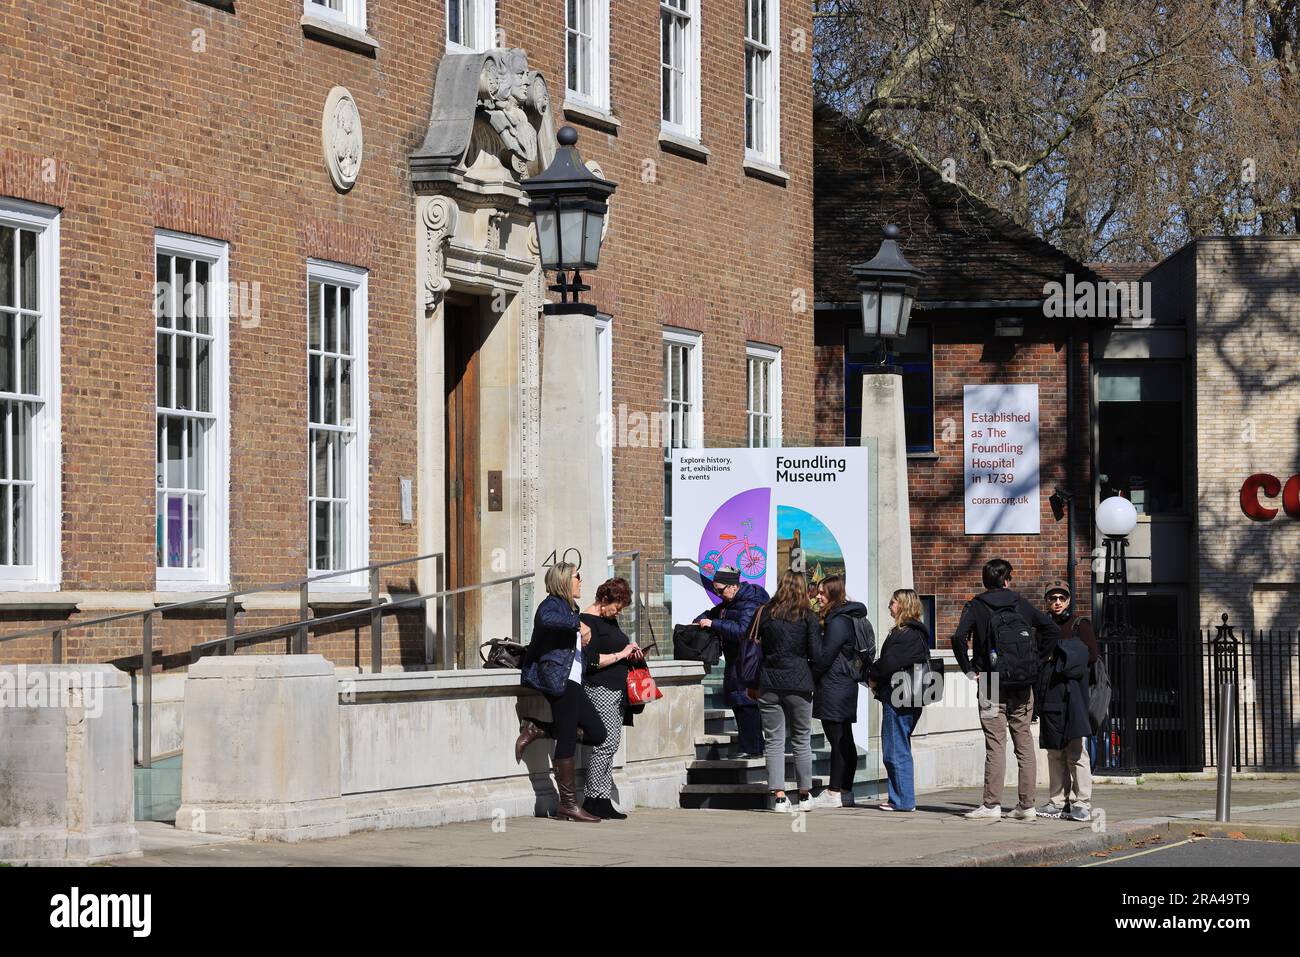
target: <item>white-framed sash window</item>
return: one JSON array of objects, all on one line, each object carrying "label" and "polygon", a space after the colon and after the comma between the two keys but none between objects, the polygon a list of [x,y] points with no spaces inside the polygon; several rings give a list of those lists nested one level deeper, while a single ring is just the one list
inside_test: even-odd
[{"label": "white-framed sash window", "polygon": [[700,135],[700,0],[660,0],[661,120],[662,130],[698,141]]},{"label": "white-framed sash window", "polygon": [[0,197],[0,588],[15,590],[58,590],[60,579],[61,455],[59,321],[59,213],[55,208]]},{"label": "white-framed sash window", "polygon": [[228,459],[229,437],[228,404],[228,249],[222,242],[160,230],[155,235],[156,448],[156,578],[160,586],[210,588],[228,585]]},{"label": "white-framed sash window", "polygon": [[[369,562],[368,341],[367,273],[361,269],[313,260],[308,263],[307,303],[308,375],[308,569],[310,574],[363,567]],[[365,584],[364,574],[324,579],[322,587],[353,587]]]},{"label": "white-framed sash window", "polygon": [[361,31],[366,31],[366,0],[304,0],[304,13],[315,15]]},{"label": "white-framed sash window", "polygon": [[495,31],[496,0],[446,0],[446,31],[448,52],[483,52],[496,46]]},{"label": "white-framed sash window", "polygon": [[747,368],[747,443],[749,447],[779,447],[781,442],[781,350],[770,346],[751,343],[746,346]]},{"label": "white-framed sash window", "polygon": [[610,112],[609,73],[609,0],[566,0],[566,102],[575,101],[604,112]]},{"label": "white-framed sash window", "polygon": [[779,39],[780,35],[779,0],[746,0],[744,103],[745,148],[747,157],[775,165],[780,164],[780,90]]}]

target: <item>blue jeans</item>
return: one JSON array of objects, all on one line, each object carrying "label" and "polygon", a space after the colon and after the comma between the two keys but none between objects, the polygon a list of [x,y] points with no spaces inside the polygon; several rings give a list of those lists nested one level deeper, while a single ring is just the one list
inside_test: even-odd
[{"label": "blue jeans", "polygon": [[895,808],[901,810],[913,810],[916,804],[913,775],[913,761],[910,744],[910,739],[921,713],[921,708],[894,708],[887,699],[882,704],[882,720],[881,733],[883,760],[887,773],[889,803]]}]

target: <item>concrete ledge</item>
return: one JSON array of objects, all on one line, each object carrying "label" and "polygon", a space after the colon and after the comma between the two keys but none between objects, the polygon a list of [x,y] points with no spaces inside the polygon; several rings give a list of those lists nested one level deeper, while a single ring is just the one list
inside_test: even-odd
[{"label": "concrete ledge", "polygon": [[141,856],[139,836],[134,824],[120,823],[91,827],[79,832],[72,832],[62,828],[23,827],[19,828],[0,828],[0,860],[19,866],[79,866]]},{"label": "concrete ledge", "polygon": [[[520,684],[520,671],[513,669],[479,669],[370,673],[339,676],[348,685],[340,691],[358,696],[385,695],[427,695],[431,693],[496,690],[533,697],[537,692]],[[650,662],[650,671],[658,685],[699,684],[705,674],[701,662],[670,660]]]},{"label": "concrete ledge", "polygon": [[700,142],[676,134],[661,130],[658,136],[658,141],[662,150],[706,163],[711,151]]},{"label": "concrete ledge", "polygon": [[254,805],[232,804],[184,804],[177,810],[177,826],[202,833],[211,833],[257,841],[276,841],[290,843],[307,840],[344,836],[350,832],[342,799],[333,799]]},{"label": "concrete ledge", "polygon": [[581,103],[566,101],[562,109],[567,120],[574,120],[593,127],[605,132],[616,135],[622,124],[620,120],[611,113]]},{"label": "concrete ledge", "polygon": [[304,14],[300,21],[303,32],[307,36],[373,57],[378,53],[379,42],[367,32],[336,22],[328,18],[312,14]]}]

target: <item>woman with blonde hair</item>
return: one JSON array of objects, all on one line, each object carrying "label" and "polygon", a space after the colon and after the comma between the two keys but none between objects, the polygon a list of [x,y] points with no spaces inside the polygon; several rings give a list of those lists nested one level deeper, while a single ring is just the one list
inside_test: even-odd
[{"label": "woman with blonde hair", "polygon": [[520,761],[527,746],[539,738],[549,737],[557,741],[552,762],[560,801],[556,816],[562,819],[587,823],[599,823],[602,819],[584,810],[577,802],[575,779],[575,753],[580,734],[583,743],[595,748],[604,743],[606,732],[601,716],[583,688],[585,658],[584,649],[591,639],[590,627],[580,619],[578,600],[581,594],[581,575],[575,565],[561,562],[549,568],[544,579],[548,595],[537,607],[532,635],[521,664],[521,683],[539,690],[551,705],[552,720],[549,724],[531,719],[523,719],[515,746],[515,760]]},{"label": "woman with blonde hair", "polygon": [[[811,730],[814,683],[810,663],[821,656],[821,632],[819,623],[810,606],[807,583],[803,575],[787,571],[782,576],[776,595],[757,613],[757,634],[762,646],[763,660],[757,688],[748,693],[758,701],[762,722],[769,789],[773,797],[773,811],[811,810]],[[797,808],[785,796],[785,744],[788,725],[800,798]]]},{"label": "woman with blonde hair", "polygon": [[928,661],[930,656],[929,635],[922,619],[922,608],[916,592],[911,589],[898,589],[892,595],[888,609],[895,623],[870,669],[868,681],[882,707],[881,737],[883,762],[888,775],[888,800],[878,806],[885,811],[912,812],[916,807],[910,739],[922,710],[924,699],[916,694],[915,669]]}]

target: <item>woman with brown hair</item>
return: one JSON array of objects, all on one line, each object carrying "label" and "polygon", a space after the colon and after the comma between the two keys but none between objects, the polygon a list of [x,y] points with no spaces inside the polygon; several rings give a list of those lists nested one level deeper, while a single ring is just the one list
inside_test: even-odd
[{"label": "woman with brown hair", "polygon": [[819,623],[810,606],[804,575],[788,571],[783,574],[776,595],[757,614],[757,634],[762,646],[763,660],[757,689],[749,692],[758,702],[762,720],[769,790],[773,792],[773,811],[788,812],[795,809],[785,794],[785,739],[789,726],[800,798],[798,810],[811,810],[811,727],[814,684],[810,663],[821,655],[821,632]]},{"label": "woman with brown hair", "polygon": [[882,755],[888,778],[888,800],[879,807],[885,811],[913,812],[916,808],[910,738],[921,715],[924,700],[915,695],[914,669],[928,661],[930,656],[929,635],[922,619],[922,608],[916,592],[911,589],[898,589],[893,594],[888,607],[896,625],[881,646],[879,656],[870,668],[868,682],[882,706],[881,733]]},{"label": "woman with brown hair", "polygon": [[620,820],[628,817],[613,806],[611,799],[613,787],[612,771],[614,757],[621,739],[621,727],[632,723],[627,691],[628,659],[641,651],[619,627],[617,614],[633,600],[627,580],[613,577],[597,587],[595,600],[580,616],[581,621],[589,627],[592,637],[585,650],[587,668],[584,680],[584,691],[600,716],[606,732],[604,742],[592,750],[589,758],[583,807],[587,812],[601,818]]},{"label": "woman with brown hair", "polygon": [[852,805],[857,752],[852,729],[857,717],[859,682],[850,670],[849,659],[854,653],[858,628],[864,628],[870,645],[874,647],[874,634],[864,605],[847,597],[843,575],[832,575],[823,581],[820,588],[823,640],[820,654],[811,664],[816,684],[812,716],[821,721],[832,755],[829,785],[814,801],[814,807],[837,807]]}]

